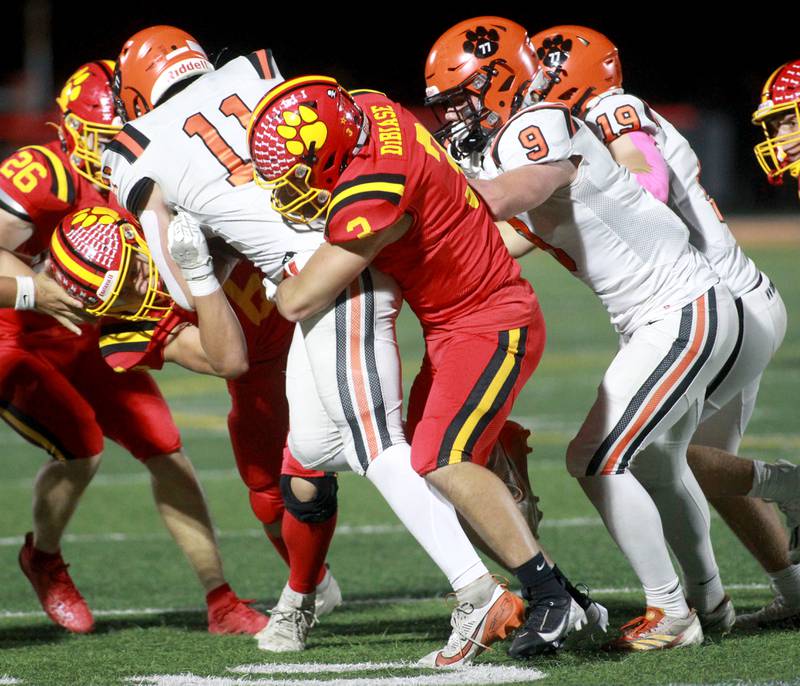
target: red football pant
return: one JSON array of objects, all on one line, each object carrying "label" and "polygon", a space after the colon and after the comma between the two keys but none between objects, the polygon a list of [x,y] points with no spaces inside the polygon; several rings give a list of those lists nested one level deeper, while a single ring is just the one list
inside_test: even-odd
[{"label": "red football pant", "polygon": [[484,465],[520,391],[537,366],[544,348],[545,336],[544,322],[539,310],[527,326],[493,333],[460,333],[427,340],[425,360],[412,388],[407,419],[407,430],[412,446],[412,466],[422,476],[438,468],[464,461]]}]

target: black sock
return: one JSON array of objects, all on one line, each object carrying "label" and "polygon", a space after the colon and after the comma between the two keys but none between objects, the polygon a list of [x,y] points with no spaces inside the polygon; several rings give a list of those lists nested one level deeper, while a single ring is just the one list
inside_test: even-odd
[{"label": "black sock", "polygon": [[527,599],[555,596],[561,596],[565,594],[564,587],[560,584],[541,552],[515,569],[511,570],[520,582],[523,593],[523,597]]}]

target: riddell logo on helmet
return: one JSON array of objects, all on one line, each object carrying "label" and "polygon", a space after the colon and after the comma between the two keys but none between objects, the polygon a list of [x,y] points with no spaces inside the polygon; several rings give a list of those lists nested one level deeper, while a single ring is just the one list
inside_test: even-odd
[{"label": "riddell logo on helmet", "polygon": [[98,297],[102,302],[106,302],[111,294],[116,283],[119,274],[118,270],[109,270],[105,275],[102,283],[96,292]]},{"label": "riddell logo on helmet", "polygon": [[196,71],[203,73],[211,69],[211,65],[207,60],[201,59],[194,59],[181,62],[167,71],[167,81],[174,81],[179,80],[186,75]]}]

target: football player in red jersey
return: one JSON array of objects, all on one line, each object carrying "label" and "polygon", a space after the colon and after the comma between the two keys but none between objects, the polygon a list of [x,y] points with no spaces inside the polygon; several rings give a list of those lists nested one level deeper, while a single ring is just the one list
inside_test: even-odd
[{"label": "football player in red jersey", "polygon": [[[121,444],[146,465],[151,474],[155,501],[169,530],[187,556],[208,595],[210,631],[218,633],[258,632],[268,620],[241,602],[225,582],[216,541],[202,491],[181,448],[180,436],[161,393],[147,372],[136,372],[119,379],[103,361],[98,350],[98,327],[81,324],[78,303],[40,271],[55,224],[81,205],[105,204],[107,190],[99,167],[100,153],[117,130],[110,83],[114,62],[96,61],[80,67],[69,79],[57,100],[63,116],[58,128],[61,141],[21,148],[0,164],[0,274],[0,392],[0,415],[17,433],[55,458],[41,469],[34,483],[33,507],[34,525],[20,553],[20,564],[50,619],[74,632],[90,632],[95,624],[91,612],[69,576],[60,552],[60,539],[84,491],[99,466],[104,436]],[[66,332],[56,319],[71,330]]]},{"label": "football player in red jersey", "polygon": [[794,60],[786,63],[774,71],[764,85],[761,96],[761,101],[752,118],[754,124],[762,127],[765,140],[754,147],[754,151],[760,165],[771,183],[781,184],[787,171],[794,178],[800,177],[800,60]]},{"label": "football player in red jersey", "polygon": [[[272,190],[272,207],[292,221],[310,222],[326,213],[326,240],[297,275],[280,283],[274,296],[279,309],[290,320],[304,320],[329,304],[370,263],[396,279],[404,297],[422,323],[426,346],[426,358],[411,393],[407,428],[412,440],[412,463],[416,471],[453,503],[465,520],[516,575],[531,606],[523,631],[525,650],[512,643],[511,655],[528,656],[559,647],[570,629],[570,597],[552,570],[502,482],[483,466],[515,399],[539,361],[544,343],[544,325],[534,291],[520,276],[519,267],[510,259],[491,219],[456,164],[413,116],[382,94],[370,91],[350,95],[333,79],[319,75],[294,79],[272,89],[256,107],[247,133],[257,181]],[[424,664],[443,665],[469,643],[469,632],[456,621],[448,646],[422,659]]]},{"label": "football player in red jersey", "polygon": [[[309,577],[316,583],[316,616],[327,614],[342,602],[337,582],[323,563],[336,518],[336,481],[334,475],[303,469],[283,448],[288,429],[288,409],[285,391],[286,359],[294,328],[265,297],[260,273],[250,262],[218,255],[225,291],[248,344],[247,371],[226,383],[233,404],[227,422],[238,471],[248,488],[251,507],[278,553],[291,567],[290,582]],[[217,375],[202,346],[195,313],[179,308],[165,292],[138,225],[103,206],[71,213],[60,222],[51,239],[49,269],[58,283],[81,301],[87,314],[104,317],[99,338],[100,351],[107,364],[117,372],[162,368],[165,362],[172,362],[199,373]],[[308,513],[287,489],[292,475],[307,480],[329,494],[326,502]],[[105,254],[107,261],[100,264],[94,255]],[[286,511],[284,497],[291,503]]]}]

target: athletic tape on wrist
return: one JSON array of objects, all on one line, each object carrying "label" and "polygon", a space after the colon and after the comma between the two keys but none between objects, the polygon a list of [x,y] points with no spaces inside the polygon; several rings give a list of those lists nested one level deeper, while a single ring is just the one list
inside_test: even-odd
[{"label": "athletic tape on wrist", "polygon": [[187,281],[191,294],[196,297],[201,296],[206,296],[211,294],[220,288],[219,281],[213,273],[211,273],[200,279],[188,280]]},{"label": "athletic tape on wrist", "polygon": [[32,276],[16,276],[17,289],[14,309],[19,310],[32,310],[35,306],[35,286]]}]

